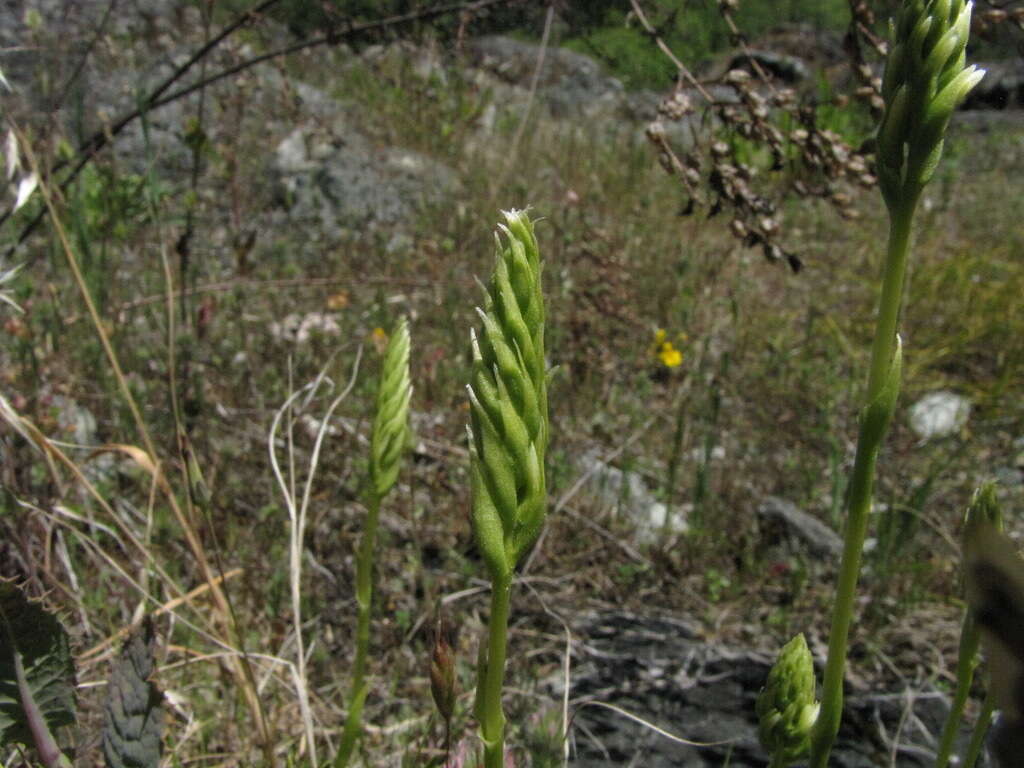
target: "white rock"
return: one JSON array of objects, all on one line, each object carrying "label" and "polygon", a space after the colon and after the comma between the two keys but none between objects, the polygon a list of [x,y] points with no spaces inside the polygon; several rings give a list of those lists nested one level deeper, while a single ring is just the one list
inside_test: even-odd
[{"label": "white rock", "polygon": [[270,333],[275,339],[283,341],[293,341],[297,343],[304,343],[310,340],[315,332],[327,336],[340,336],[341,330],[335,317],[331,314],[320,312],[313,312],[303,316],[294,313],[288,315],[279,322],[275,321],[270,324]]},{"label": "white rock", "polygon": [[[665,504],[656,500],[639,472],[625,471],[604,462],[597,451],[587,451],[579,464],[589,479],[589,492],[601,503],[615,508],[629,517],[635,525],[635,536],[638,543],[650,545],[659,542],[664,531],[667,509]],[[669,517],[669,532],[684,533],[688,530],[687,512],[692,512],[692,505],[677,505]]]},{"label": "white rock", "polygon": [[297,128],[277,145],[275,152],[277,168],[284,173],[296,173],[306,171],[315,166],[311,166],[306,145],[306,132],[301,128]]},{"label": "white rock", "polygon": [[970,410],[970,403],[966,398],[949,391],[942,390],[930,393],[919,400],[909,409],[909,419],[911,428],[917,435],[925,440],[947,436],[958,431],[966,424]]}]

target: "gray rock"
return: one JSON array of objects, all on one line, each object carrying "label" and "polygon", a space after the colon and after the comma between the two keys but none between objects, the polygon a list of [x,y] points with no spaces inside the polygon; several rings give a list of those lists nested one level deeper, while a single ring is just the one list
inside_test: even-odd
[{"label": "gray rock", "polygon": [[[96,418],[90,410],[72,398],[57,394],[46,398],[56,418],[57,432],[54,436],[57,440],[70,442],[80,449],[98,446],[103,442],[100,437]],[[83,472],[92,483],[103,483],[114,477],[117,469],[117,459],[114,454],[103,452],[82,463]]]},{"label": "gray rock", "polygon": [[[762,768],[770,763],[758,740],[754,703],[775,656],[753,650],[702,642],[698,626],[684,619],[667,616],[639,616],[625,612],[583,615],[573,630],[579,639],[574,660],[571,696],[578,701],[592,698],[621,708],[682,738],[703,742],[726,742],[704,747],[680,745],[608,709],[583,706],[574,719],[574,767],[599,768],[640,765],[650,768],[710,768],[728,764],[734,768]],[[934,736],[941,731],[948,705],[944,694],[928,689],[910,697],[902,693],[848,691],[842,727],[829,764],[838,768],[871,768],[888,764],[891,753],[901,768],[932,765]]]},{"label": "gray rock", "polygon": [[[600,64],[588,56],[561,48],[548,48],[544,53],[544,62],[538,82],[537,96],[553,117],[576,119],[619,110],[624,103],[624,88],[620,81],[603,73]],[[471,65],[518,89],[524,96],[533,77],[540,52],[540,46],[501,36],[489,36],[472,40],[467,47]]]},{"label": "gray rock", "polygon": [[50,406],[54,410],[61,440],[66,440],[81,446],[93,446],[101,443],[98,435],[96,418],[89,410],[73,399],[62,395],[53,395],[50,399]]},{"label": "gray rock", "polygon": [[448,71],[435,45],[418,45],[410,41],[402,40],[385,45],[372,45],[363,50],[360,55],[360,60],[377,71],[385,74],[396,70],[403,71],[407,68],[412,74],[424,81],[432,80],[442,84],[448,81]]},{"label": "gray rock", "polygon": [[[757,507],[757,514],[759,519],[762,539],[772,539],[781,538],[798,541],[800,546],[814,555],[824,557],[837,557],[842,553],[843,541],[840,536],[823,522],[801,510],[793,503],[777,497],[768,497]],[[765,542],[774,545],[777,541]]]},{"label": "gray rock", "polygon": [[995,481],[1002,485],[1008,487],[1015,488],[1024,485],[1024,471],[1017,467],[1005,466],[995,468],[994,473]]},{"label": "gray rock", "polygon": [[768,50],[751,49],[747,52],[735,56],[729,61],[728,69],[739,69],[750,72],[753,76],[757,74],[752,61],[769,75],[785,83],[795,85],[803,82],[810,78],[810,69],[801,57]]},{"label": "gray rock", "polygon": [[300,126],[276,147],[273,169],[279,183],[278,203],[286,209],[291,220],[320,226],[329,237],[345,229],[365,231],[373,228],[411,222],[424,204],[438,202],[449,196],[457,183],[456,175],[450,168],[422,154],[394,147],[378,148],[352,129],[330,136]]}]

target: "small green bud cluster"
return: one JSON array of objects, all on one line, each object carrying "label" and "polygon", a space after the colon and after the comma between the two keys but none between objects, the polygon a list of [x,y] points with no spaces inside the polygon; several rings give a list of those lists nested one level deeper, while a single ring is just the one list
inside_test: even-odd
[{"label": "small green bud cluster", "polygon": [[887,59],[881,93],[886,105],[878,134],[878,174],[882,192],[890,207],[897,201],[916,197],[920,190],[930,179],[941,156],[944,134],[953,111],[985,74],[975,66],[966,67],[965,50],[969,32],[972,3],[961,0],[906,0],[895,24],[891,28],[892,46]]},{"label": "small green bud cluster", "polygon": [[376,410],[371,439],[371,469],[373,489],[378,498],[385,496],[395,482],[399,471],[401,454],[409,439],[410,431],[408,414],[412,388],[409,371],[409,358],[410,340],[407,321],[402,319],[392,334],[385,354],[377,397]]},{"label": "small green bud cluster", "polygon": [[817,719],[820,705],[815,699],[816,682],[811,654],[801,632],[782,648],[778,659],[769,674],[765,686],[759,695],[756,705],[761,743],[773,757],[772,765],[787,765],[799,759],[809,751],[811,731]]},{"label": "small green bud cluster", "polygon": [[496,235],[497,264],[487,290],[483,309],[478,309],[481,325],[479,332],[472,335],[472,374],[468,388],[471,408],[470,441],[474,532],[482,554],[494,579],[507,579],[524,551],[532,544],[540,530],[546,512],[545,457],[548,435],[548,426],[544,340],[544,310],[541,289],[541,263],[532,224],[524,210],[503,212],[507,223],[500,226],[507,244]]}]

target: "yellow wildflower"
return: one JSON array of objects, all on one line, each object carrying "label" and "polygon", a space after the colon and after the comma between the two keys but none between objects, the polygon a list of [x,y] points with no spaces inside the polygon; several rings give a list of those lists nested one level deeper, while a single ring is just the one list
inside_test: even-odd
[{"label": "yellow wildflower", "polygon": [[673,368],[678,366],[682,363],[683,357],[681,352],[669,341],[664,341],[658,354],[659,358],[664,365],[669,368]]},{"label": "yellow wildflower", "polygon": [[[683,360],[683,353],[668,339],[668,335],[665,329],[660,328],[655,331],[651,351],[653,355],[657,357],[664,366],[668,368],[674,368],[680,366]],[[687,337],[684,333],[679,333],[676,338],[680,341],[685,341]]]}]

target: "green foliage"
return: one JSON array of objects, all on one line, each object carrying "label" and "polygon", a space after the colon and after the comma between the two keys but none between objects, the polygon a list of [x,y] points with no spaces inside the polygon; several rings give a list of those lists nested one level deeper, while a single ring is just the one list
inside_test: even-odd
[{"label": "green foliage", "polygon": [[[143,192],[147,182],[144,177],[134,174],[120,174],[109,166],[90,164],[84,168],[75,185],[71,210],[77,233],[82,244],[109,239],[123,240],[147,215],[147,206]],[[157,189],[158,198],[164,193]]]},{"label": "green foliage", "polygon": [[596,57],[601,61],[630,88],[647,88],[663,89],[672,85],[677,73],[675,66],[651,44],[650,40],[636,27],[614,26],[597,29],[585,36],[570,39],[564,46],[568,49]]},{"label": "green foliage", "polygon": [[52,764],[59,758],[44,753],[55,749],[52,733],[55,728],[75,723],[75,675],[68,637],[59,620],[39,603],[29,600],[15,584],[0,580],[0,745],[18,743],[37,746],[45,763]]},{"label": "green foliage", "polygon": [[[676,68],[645,34],[625,3],[614,0],[574,4],[564,15],[571,33],[564,46],[594,56],[607,65],[612,73],[631,88],[666,88],[676,79]],[[724,50],[734,47],[728,28],[715,3],[698,0],[657,0],[644,4],[645,13],[664,41],[678,58],[689,66],[693,66]],[[843,0],[743,0],[735,14],[735,21],[749,41],[784,22],[801,22],[839,31],[844,29],[849,20],[848,4]]]}]

